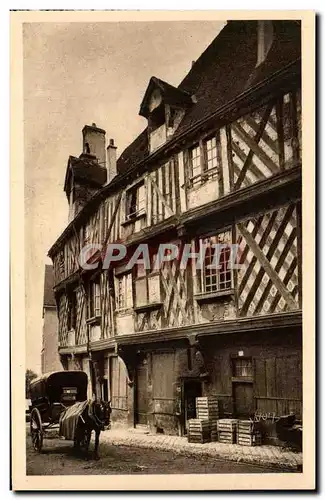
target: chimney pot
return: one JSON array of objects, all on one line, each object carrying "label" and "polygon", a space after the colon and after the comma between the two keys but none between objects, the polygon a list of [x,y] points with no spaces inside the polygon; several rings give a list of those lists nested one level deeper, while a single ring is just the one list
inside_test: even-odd
[{"label": "chimney pot", "polygon": [[82,131],[83,137],[83,154],[88,154],[92,155],[97,158],[98,163],[103,166],[105,165],[105,130],[98,128],[93,122],[92,126],[85,125]]},{"label": "chimney pot", "polygon": [[106,160],[107,170],[107,184],[110,183],[117,173],[117,163],[116,152],[117,148],[114,143],[114,139],[110,139],[108,145],[106,149],[106,154],[107,162]]}]

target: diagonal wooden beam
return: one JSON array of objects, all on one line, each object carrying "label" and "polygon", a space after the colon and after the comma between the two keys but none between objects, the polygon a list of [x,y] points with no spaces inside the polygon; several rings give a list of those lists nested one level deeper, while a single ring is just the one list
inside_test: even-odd
[{"label": "diagonal wooden beam", "polygon": [[[261,138],[270,149],[272,149],[275,154],[279,154],[279,150],[277,141],[273,139],[270,136],[267,129],[272,128],[270,123],[270,119],[269,118]],[[248,116],[245,120],[248,125],[256,132],[258,131],[259,127],[259,123],[256,122],[252,116]]]},{"label": "diagonal wooden beam", "polygon": [[254,254],[262,265],[264,270],[272,281],[278,290],[292,309],[296,308],[297,305],[292,296],[286,288],[278,275],[274,270],[269,261],[264,254],[252,236],[241,222],[238,227]]},{"label": "diagonal wooden beam", "polygon": [[269,169],[272,174],[275,174],[279,172],[279,168],[269,157],[263,150],[263,149],[259,147],[255,140],[237,123],[234,123],[232,126],[237,135],[249,146],[252,151],[265,165]]},{"label": "diagonal wooden beam", "polygon": [[[233,140],[232,145],[233,150],[244,164],[247,157],[242,149]],[[258,180],[264,180],[266,177],[264,173],[260,171],[253,161],[252,161],[250,166],[250,170],[255,176]]]},{"label": "diagonal wooden beam", "polygon": [[[296,230],[294,227],[290,235],[280,256],[276,264],[275,269],[276,272],[279,272],[282,267],[296,237]],[[269,281],[263,292],[255,309],[255,314],[258,314],[262,309],[264,301],[266,300],[270,292],[272,286],[272,282],[270,281]],[[284,279],[284,284],[286,285],[285,281]]]},{"label": "diagonal wooden beam", "polygon": [[[167,203],[155,180],[153,179],[152,175],[149,175],[150,180],[151,184],[157,195],[159,200],[163,205],[164,206],[166,211],[169,215],[170,216],[174,214],[173,210],[170,207]],[[167,182],[169,181],[168,179]]]},{"label": "diagonal wooden beam", "polygon": [[[296,269],[297,265],[297,258],[294,258],[283,280],[284,285],[287,286]],[[271,304],[269,311],[269,313],[273,313],[281,297],[280,293],[278,292],[277,292]],[[293,297],[294,295],[292,291]]]},{"label": "diagonal wooden beam", "polygon": [[[272,241],[272,243],[265,257],[270,261],[277,249],[279,243],[288,224],[291,219],[294,209],[294,204],[288,206],[285,214],[282,220],[280,225],[277,230],[276,234]],[[263,266],[259,271],[254,281],[254,285],[250,289],[243,305],[240,312],[241,316],[245,315],[248,309],[249,305],[253,298],[261,282],[265,272]]]},{"label": "diagonal wooden beam", "polygon": [[115,207],[113,212],[111,220],[106,234],[103,247],[105,249],[108,243],[108,241],[110,237],[111,231],[116,218],[117,212],[119,208],[123,192],[122,190],[121,190],[116,201]]},{"label": "diagonal wooden beam", "polygon": [[[269,219],[265,228],[262,228],[263,232],[261,239],[259,244],[261,249],[264,247],[267,242],[267,239],[274,225],[275,220],[278,212],[274,211]],[[257,261],[257,257],[255,253],[241,281],[239,288],[239,296],[245,287]],[[251,235],[255,242],[255,237],[259,231],[255,231],[255,226]],[[246,240],[248,248],[250,248],[250,246]],[[248,249],[245,256],[245,260],[248,253]],[[253,293],[253,289],[251,289],[251,293]]]},{"label": "diagonal wooden beam", "polygon": [[[273,103],[267,106],[267,107],[264,113],[261,121],[259,125],[258,130],[255,135],[253,139],[250,138],[257,146],[261,138],[267,123],[269,117],[273,107]],[[234,187],[235,190],[239,189],[242,183],[251,164],[254,154],[252,147],[248,154],[239,176]],[[235,127],[236,133],[238,128]],[[248,137],[251,137],[248,135],[247,133]]]}]

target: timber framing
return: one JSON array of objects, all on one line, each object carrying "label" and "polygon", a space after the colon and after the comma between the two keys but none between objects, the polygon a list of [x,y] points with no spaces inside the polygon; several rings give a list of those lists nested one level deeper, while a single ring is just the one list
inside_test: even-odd
[{"label": "timber framing", "polygon": [[[301,164],[295,167],[277,174],[256,184],[231,193],[204,205],[190,210],[178,216],[174,215],[162,222],[128,237],[124,244],[129,247],[160,236],[170,232],[176,237],[177,234],[183,236],[194,236],[202,233],[202,221],[205,230],[209,232],[209,223],[211,219],[211,230],[223,228],[236,221],[245,218],[263,208],[280,206],[285,203],[301,199]],[[80,277],[90,273],[80,269],[59,283],[54,288],[55,294],[77,283]]]},{"label": "timber framing", "polygon": [[212,229],[216,229],[226,227],[234,221],[246,218],[251,214],[256,214],[260,210],[266,209],[270,207],[274,208],[290,201],[301,200],[301,164],[287,171],[282,172],[260,182],[229,194],[223,197],[188,211],[180,217],[180,223],[183,233],[186,231],[194,235],[197,231],[202,232],[202,223],[204,220],[204,226],[208,226],[209,218],[213,218],[213,225]]},{"label": "timber framing", "polygon": [[299,87],[301,75],[301,60],[297,59],[283,69],[244,92],[198,123],[179,134],[175,134],[169,141],[150,155],[121,174],[117,175],[111,182],[92,197],[86,205],[66,228],[49,250],[48,256],[52,258],[74,231],[82,225],[99,206],[101,201],[108,196],[129,185],[131,181],[136,179],[157,166],[157,159],[162,162],[173,153],[177,152],[192,143],[197,134],[202,134],[210,128],[221,127],[234,121],[239,117],[260,107],[276,98],[279,93],[287,92]]},{"label": "timber framing", "polygon": [[296,310],[298,311],[247,318],[239,318],[234,320],[214,322],[213,324],[192,325],[187,327],[162,329],[157,336],[157,331],[148,331],[144,333],[138,333],[127,335],[118,335],[117,337],[100,341],[103,349],[111,349],[115,344],[119,348],[125,346],[134,346],[152,343],[159,343],[182,340],[187,340],[191,346],[198,338],[202,337],[229,334],[240,334],[243,332],[247,332],[271,330],[283,328],[298,327],[302,327],[302,310]]}]

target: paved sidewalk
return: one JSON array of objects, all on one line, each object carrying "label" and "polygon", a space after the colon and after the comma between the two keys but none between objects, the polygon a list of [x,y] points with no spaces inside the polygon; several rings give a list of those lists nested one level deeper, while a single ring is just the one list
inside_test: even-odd
[{"label": "paved sidewalk", "polygon": [[212,456],[219,459],[253,464],[266,465],[277,468],[289,470],[301,470],[303,458],[301,453],[297,453],[285,450],[279,447],[265,445],[261,446],[251,447],[234,444],[226,444],[215,442],[200,444],[189,443],[185,437],[173,436],[158,434],[140,433],[133,429],[112,429],[101,433],[101,442],[114,445],[122,445],[143,448],[152,448],[200,456],[205,455]]}]

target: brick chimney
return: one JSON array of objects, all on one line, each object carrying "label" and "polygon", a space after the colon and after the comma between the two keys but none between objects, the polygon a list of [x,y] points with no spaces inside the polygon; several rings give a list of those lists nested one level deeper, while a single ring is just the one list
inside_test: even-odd
[{"label": "brick chimney", "polygon": [[83,137],[83,154],[91,155],[96,157],[98,162],[100,166],[105,167],[105,134],[106,134],[105,130],[98,128],[94,122],[92,125],[85,125],[82,131]]},{"label": "brick chimney", "polygon": [[110,139],[108,145],[106,149],[106,154],[107,176],[107,184],[109,184],[116,175],[117,173],[117,157],[116,152],[117,148],[114,143],[114,139]]}]

